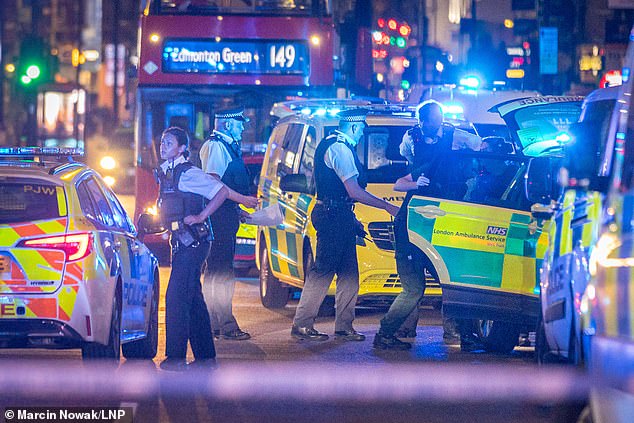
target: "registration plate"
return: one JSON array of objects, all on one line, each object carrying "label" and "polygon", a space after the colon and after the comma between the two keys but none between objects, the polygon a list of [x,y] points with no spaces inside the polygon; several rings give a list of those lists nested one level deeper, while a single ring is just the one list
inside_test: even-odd
[{"label": "registration plate", "polygon": [[9,258],[9,257],[4,256],[0,256],[0,273],[2,273],[9,272],[11,267],[11,262]]}]

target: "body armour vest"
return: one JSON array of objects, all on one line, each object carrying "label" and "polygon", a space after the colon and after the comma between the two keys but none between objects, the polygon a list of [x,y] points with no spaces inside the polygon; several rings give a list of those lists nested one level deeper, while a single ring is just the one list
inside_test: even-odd
[{"label": "body armour vest", "polygon": [[[351,201],[344,184],[334,170],[325,165],[325,155],[328,148],[336,142],[339,142],[336,134],[332,134],[325,138],[318,146],[315,153],[315,183],[317,195],[317,199],[324,201],[326,200],[333,201]],[[343,143],[352,151],[356,168],[359,173],[358,180],[359,185],[365,189],[367,182],[366,176],[361,163],[355,151],[347,143]]]},{"label": "body armour vest", "polygon": [[[252,186],[251,179],[241,155],[241,152],[228,143],[221,137],[214,135],[211,142],[218,142],[222,143],[229,153],[231,160],[221,179],[224,184],[233,190],[244,195],[252,195]],[[230,206],[234,207],[238,204],[228,199],[224,202],[222,207]]]},{"label": "body armour vest", "polygon": [[443,175],[443,162],[448,159],[448,156],[452,149],[454,130],[452,125],[443,123],[442,128],[442,135],[438,141],[432,145],[425,142],[420,126],[417,125],[408,131],[408,133],[414,142],[414,161],[411,166],[411,173],[415,181],[422,173],[429,178],[431,182],[429,186],[423,187],[413,190],[408,191],[404,200],[403,205],[400,210],[406,210],[410,200],[413,195],[433,195],[439,189],[437,183],[449,175]]},{"label": "body armour vest", "polygon": [[162,222],[167,228],[171,227],[170,222],[181,221],[187,216],[190,215],[200,214],[204,207],[204,197],[198,194],[180,191],[178,187],[180,179],[183,173],[195,166],[189,162],[184,162],[169,170],[165,174],[160,167],[158,172],[160,188],[158,205],[159,213]]}]

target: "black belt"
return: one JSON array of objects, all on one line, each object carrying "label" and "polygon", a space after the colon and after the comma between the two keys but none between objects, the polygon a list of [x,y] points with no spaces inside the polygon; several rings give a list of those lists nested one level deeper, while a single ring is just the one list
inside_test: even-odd
[{"label": "black belt", "polygon": [[324,206],[327,208],[334,208],[347,209],[352,210],[354,207],[354,202],[351,200],[344,200],[320,199],[316,199],[316,203]]}]

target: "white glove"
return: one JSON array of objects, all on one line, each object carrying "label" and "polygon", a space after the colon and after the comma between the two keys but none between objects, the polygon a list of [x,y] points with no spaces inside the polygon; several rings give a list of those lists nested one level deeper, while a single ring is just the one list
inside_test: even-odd
[{"label": "white glove", "polygon": [[417,178],[416,183],[417,187],[421,187],[428,186],[430,182],[430,180],[426,177],[423,175],[422,175]]}]

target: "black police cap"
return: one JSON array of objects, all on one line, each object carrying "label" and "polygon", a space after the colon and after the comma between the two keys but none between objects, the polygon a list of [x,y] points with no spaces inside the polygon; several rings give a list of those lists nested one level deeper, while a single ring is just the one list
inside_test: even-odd
[{"label": "black police cap", "polygon": [[231,109],[227,109],[216,112],[215,117],[217,119],[233,119],[245,122],[249,122],[249,118],[244,115],[244,108],[233,108]]}]

